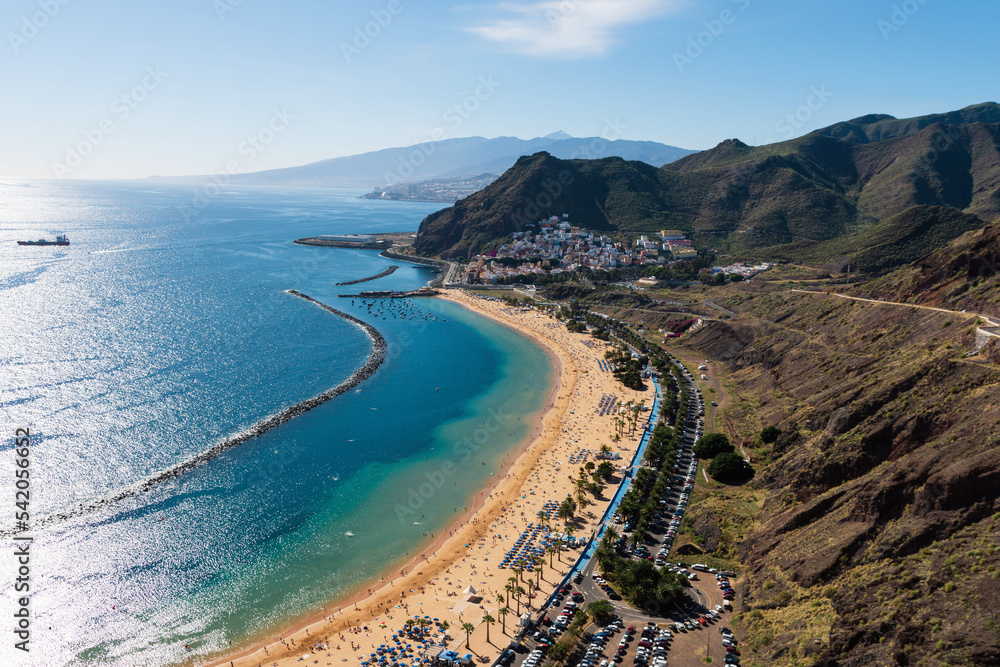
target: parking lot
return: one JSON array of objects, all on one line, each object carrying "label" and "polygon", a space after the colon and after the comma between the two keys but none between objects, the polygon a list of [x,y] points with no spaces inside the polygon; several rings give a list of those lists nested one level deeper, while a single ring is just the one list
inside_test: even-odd
[{"label": "parking lot", "polygon": [[532,629],[520,652],[507,651],[500,660],[507,667],[538,667],[544,663],[548,649],[591,602],[608,599],[615,611],[615,622],[604,626],[589,624],[567,659],[566,665],[585,667],[611,667],[618,664],[636,667],[697,666],[710,656],[712,664],[740,665],[740,649],[728,623],[736,593],[731,582],[732,572],[720,572],[698,563],[687,563],[670,555],[696,482],[698,463],[692,449],[703,433],[705,408],[702,396],[693,377],[686,369],[676,368],[674,375],[688,396],[688,411],[683,417],[685,426],[681,444],[672,465],[668,490],[659,500],[660,510],[645,539],[633,547],[630,540],[630,527],[617,520],[610,525],[619,532],[618,553],[638,559],[651,560],[655,565],[686,576],[691,584],[687,605],[654,612],[635,609],[623,601],[617,591],[595,571],[596,561],[592,559],[557,596],[548,614],[539,626]]},{"label": "parking lot", "polygon": [[[622,602],[614,603],[617,620],[606,626],[589,625],[565,664],[583,667],[611,667],[618,664],[633,667],[692,667],[705,664],[702,659],[710,655],[714,664],[739,664],[739,648],[727,621],[731,612],[721,611],[714,615],[706,612],[722,609],[724,595],[715,577],[704,576],[693,582],[691,600],[688,607],[653,617]],[[543,664],[547,649],[581,611],[587,600],[596,597],[596,593],[584,594],[584,590],[595,590],[586,583],[595,581],[592,575],[571,588],[563,603],[555,608],[548,618],[551,624],[543,624],[530,633],[522,653],[510,653],[511,667],[538,667]]]}]

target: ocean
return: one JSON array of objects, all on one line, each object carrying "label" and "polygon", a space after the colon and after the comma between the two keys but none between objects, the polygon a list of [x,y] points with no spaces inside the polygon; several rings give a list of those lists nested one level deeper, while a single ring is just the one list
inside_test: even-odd
[{"label": "ocean", "polygon": [[[206,658],[271,635],[385,572],[438,534],[501,470],[500,460],[528,435],[552,388],[553,366],[542,349],[510,331],[445,301],[430,299],[371,304],[336,296],[361,290],[414,289],[427,283],[435,269],[388,260],[371,251],[295,246],[292,239],[326,233],[410,231],[439,204],[359,200],[360,191],[231,187],[199,200],[191,186],[143,182],[6,182],[0,184],[0,498],[3,502],[0,611],[10,629],[20,594],[15,594],[15,429],[31,429],[30,485],[31,545],[30,654],[17,651],[9,628],[0,639],[0,665],[166,665]],[[343,395],[152,489],[95,509],[93,501],[126,490],[212,447],[217,442],[342,382],[367,360],[371,345],[361,328],[286,292],[292,288],[375,326],[388,341],[387,360],[373,376]],[[70,247],[20,247],[14,240],[53,236],[68,233]],[[335,283],[377,274],[396,263],[393,275],[357,285],[336,288]]]}]

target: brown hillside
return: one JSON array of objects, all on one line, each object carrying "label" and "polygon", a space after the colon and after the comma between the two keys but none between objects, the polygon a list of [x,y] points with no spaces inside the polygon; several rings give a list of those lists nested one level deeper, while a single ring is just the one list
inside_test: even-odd
[{"label": "brown hillside", "polygon": [[748,634],[743,645],[755,654],[746,664],[856,667],[882,665],[1000,665],[1000,410],[1000,369],[977,353],[973,319],[913,308],[871,304],[746,284],[723,305],[739,312],[733,322],[713,324],[694,335],[693,343],[703,354],[723,361],[732,375],[736,394],[752,404],[749,421],[777,414],[782,437],[760,460],[766,462],[753,484],[769,492],[755,529],[742,541],[741,558],[751,575],[743,622]]}]

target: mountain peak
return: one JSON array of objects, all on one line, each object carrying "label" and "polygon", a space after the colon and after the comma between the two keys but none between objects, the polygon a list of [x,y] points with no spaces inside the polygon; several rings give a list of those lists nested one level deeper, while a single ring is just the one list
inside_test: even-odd
[{"label": "mountain peak", "polygon": [[562,140],[575,138],[573,136],[561,130],[544,136],[543,138],[553,140]]}]

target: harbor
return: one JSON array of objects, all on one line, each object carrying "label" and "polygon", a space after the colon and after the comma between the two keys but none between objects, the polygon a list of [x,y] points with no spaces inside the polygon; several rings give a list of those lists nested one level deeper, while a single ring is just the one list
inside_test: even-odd
[{"label": "harbor", "polygon": [[441,293],[427,287],[423,287],[417,290],[407,291],[367,291],[356,294],[339,294],[338,298],[383,299],[397,299],[417,297],[431,297],[439,295]]}]

